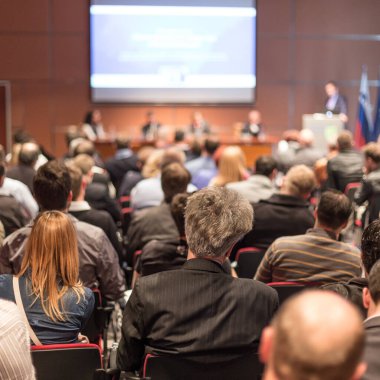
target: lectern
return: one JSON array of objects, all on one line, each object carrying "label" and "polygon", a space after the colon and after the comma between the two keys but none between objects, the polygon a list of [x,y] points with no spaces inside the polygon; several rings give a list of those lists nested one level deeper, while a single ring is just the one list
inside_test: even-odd
[{"label": "lectern", "polygon": [[338,115],[333,115],[329,116],[324,114],[303,114],[303,121],[302,125],[303,129],[307,129],[311,130],[314,134],[315,138],[314,146],[318,149],[327,154],[328,144],[333,144],[341,131],[344,129],[344,124]]}]

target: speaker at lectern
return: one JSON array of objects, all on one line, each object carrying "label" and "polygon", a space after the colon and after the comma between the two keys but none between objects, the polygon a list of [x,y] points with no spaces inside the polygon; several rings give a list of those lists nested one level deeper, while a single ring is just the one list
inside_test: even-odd
[{"label": "speaker at lectern", "polygon": [[314,147],[320,150],[326,154],[328,150],[328,144],[333,144],[341,131],[344,130],[344,124],[338,115],[331,115],[321,114],[315,113],[317,114],[304,114],[302,120],[302,128],[311,130],[314,134],[315,138]]}]

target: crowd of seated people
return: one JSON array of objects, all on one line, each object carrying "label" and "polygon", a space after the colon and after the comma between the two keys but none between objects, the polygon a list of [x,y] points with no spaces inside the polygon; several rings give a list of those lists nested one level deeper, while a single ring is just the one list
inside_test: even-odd
[{"label": "crowd of seated people", "polygon": [[[98,289],[105,300],[118,303],[124,311],[117,361],[120,370],[140,371],[145,354],[174,355],[202,363],[224,361],[259,352],[266,369],[263,375],[265,379],[359,379],[367,369],[361,358],[364,349],[368,369],[363,379],[374,379],[380,376],[375,361],[379,294],[377,280],[380,237],[378,172],[380,163],[380,145],[372,142],[361,151],[354,149],[351,133],[344,131],[337,137],[336,153],[323,156],[314,146],[311,132],[293,133],[286,149],[274,156],[260,156],[252,168],[247,167],[243,151],[237,146],[221,146],[218,137],[212,134],[201,137],[199,152],[177,132],[173,146],[159,147],[145,146],[135,153],[127,138],[116,138],[116,154],[106,160],[97,153],[93,142],[79,130],[70,129],[68,150],[62,159],[45,156],[45,163],[37,164],[42,148],[32,139],[21,140],[8,158],[1,146],[0,153],[0,298],[17,302],[17,284],[33,344],[44,344],[78,342],[86,339],[81,334],[94,309],[93,290]],[[242,250],[251,248],[262,251],[263,258],[253,279],[237,278],[234,261]],[[281,306],[281,298],[271,286],[272,282],[295,282],[303,288],[318,286],[321,290],[304,293]],[[361,235],[361,239],[342,240],[342,235],[350,228]],[[316,345],[312,333],[318,323],[324,327],[316,332],[324,344]],[[366,210],[360,223],[353,224],[359,205]],[[298,310],[308,303],[317,320]],[[363,325],[371,339],[365,345]],[[297,336],[303,354],[294,349]],[[316,365],[307,361],[314,357],[320,358]],[[293,326],[287,326],[286,322],[293,315],[292,320]],[[324,311],[330,307],[331,319]],[[367,314],[370,319],[361,325]]]}]

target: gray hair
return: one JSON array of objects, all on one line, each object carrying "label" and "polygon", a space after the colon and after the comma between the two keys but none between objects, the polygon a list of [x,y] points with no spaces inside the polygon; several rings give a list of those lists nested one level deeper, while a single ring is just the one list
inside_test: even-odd
[{"label": "gray hair", "polygon": [[221,257],[242,237],[252,229],[253,223],[253,209],[249,202],[234,190],[230,190],[222,187],[209,187],[195,193],[188,198],[185,214],[185,229],[188,245],[193,254],[198,257]]}]

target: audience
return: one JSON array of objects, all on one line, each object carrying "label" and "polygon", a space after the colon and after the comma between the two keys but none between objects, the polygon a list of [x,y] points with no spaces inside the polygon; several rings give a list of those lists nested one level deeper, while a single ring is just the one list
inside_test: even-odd
[{"label": "audience", "polygon": [[6,175],[10,178],[17,180],[23,183],[28,187],[31,192],[33,191],[33,179],[36,172],[34,168],[37,162],[40,152],[39,146],[33,142],[28,142],[21,145],[18,157],[18,164],[8,169]]},{"label": "audience", "polygon": [[360,182],[363,174],[363,162],[362,155],[353,149],[353,140],[351,132],[347,131],[342,131],[337,140],[338,154],[329,160],[327,166],[328,176],[327,187],[329,188],[336,189],[342,192],[345,192],[347,185],[354,182]]},{"label": "audience", "polygon": [[322,195],[315,213],[315,226],[303,235],[284,237],[276,239],[268,249],[257,271],[255,279],[267,283],[271,282],[290,281],[328,283],[340,281],[347,281],[361,275],[360,251],[354,246],[338,241],[339,234],[346,226],[352,210],[351,202],[345,195],[337,191],[326,191]]},{"label": "audience", "polygon": [[3,225],[1,221],[0,222],[0,250],[3,244],[3,241],[5,237],[5,230]]},{"label": "audience", "polygon": [[35,220],[25,247],[25,251],[18,276],[6,275],[0,275],[0,297],[13,301],[15,300],[20,311],[24,310],[30,327],[30,335],[34,344],[72,343],[78,341],[78,336],[92,312],[94,305],[94,297],[90,289],[84,288],[79,280],[78,250],[75,227],[68,217],[64,213],[57,211],[47,211],[41,213]]},{"label": "audience", "polygon": [[139,278],[124,311],[122,329],[122,335],[118,350],[117,361],[119,368],[129,371],[140,370],[145,352],[161,353],[178,356],[184,355],[192,360],[204,363],[219,361],[224,364],[226,361],[257,350],[262,329],[268,324],[278,306],[278,297],[274,290],[260,283],[247,279],[237,279],[226,274],[221,266],[229,255],[233,246],[252,226],[253,214],[251,205],[236,192],[222,188],[211,187],[197,192],[188,199],[185,216],[185,229],[189,248],[188,259],[182,268]]},{"label": "audience", "polygon": [[267,199],[275,192],[274,179],[277,173],[276,166],[276,161],[270,156],[261,156],[256,160],[255,167],[255,174],[251,175],[247,180],[238,182],[233,182],[226,185],[227,188],[238,191],[242,196],[249,200],[250,203],[256,203],[262,199]]},{"label": "audience", "polygon": [[368,287],[364,288],[363,293],[363,303],[366,309],[368,309],[368,318],[364,321],[364,325],[366,340],[364,355],[364,360],[367,364],[367,370],[365,374],[362,378],[362,380],[372,380],[379,379],[380,375],[380,365],[379,361],[380,343],[380,263],[376,262],[370,272],[368,280]]},{"label": "audience", "polygon": [[209,183],[210,186],[225,186],[229,183],[241,181],[248,179],[249,174],[246,168],[246,159],[244,153],[240,147],[236,146],[228,146],[223,149],[218,162],[218,169],[217,173],[214,178],[211,179]]},{"label": "audience", "polygon": [[14,303],[0,298],[0,358],[1,363],[0,368],[0,379],[25,380],[35,380],[35,373],[31,357],[30,348],[30,340],[27,328],[17,307]]},{"label": "audience", "polygon": [[[79,257],[79,276],[84,286],[91,288],[99,288],[104,298],[111,300],[117,300],[124,295],[125,287],[125,282],[123,273],[119,265],[117,254],[103,231],[99,228],[80,221],[70,215],[71,220],[74,224],[77,234]],[[42,211],[50,211],[55,210],[67,212],[72,198],[70,176],[67,168],[64,164],[57,161],[50,161],[39,168],[34,179],[33,188],[36,199]],[[0,255],[0,274],[17,274],[20,270],[26,244],[32,228],[33,224],[28,225],[16,231],[5,239]]]},{"label": "audience", "polygon": [[0,163],[0,220],[5,230],[5,236],[9,235],[13,232],[22,227],[27,223],[27,216],[20,205],[18,201],[7,191],[3,189],[3,184],[5,177],[5,169],[4,164]]},{"label": "audience", "polygon": [[310,168],[313,168],[318,159],[323,158],[323,153],[319,150],[314,147],[314,134],[311,130],[307,129],[301,129],[299,136],[299,141],[300,147],[296,152],[293,161],[292,165],[299,165],[303,164]]},{"label": "audience", "polygon": [[364,160],[365,174],[361,181],[361,185],[355,194],[355,202],[360,205],[367,201],[368,202],[367,211],[367,221],[370,223],[379,218],[380,206],[380,144],[372,142],[366,145],[363,150],[364,156]]},{"label": "audience", "polygon": [[360,316],[356,309],[342,298],[332,293],[314,290],[305,292],[293,297],[284,303],[268,328],[264,330],[260,346],[260,357],[267,366],[262,380],[359,380],[365,370],[365,365],[361,360],[364,347],[364,334]]},{"label": "audience", "polygon": [[303,234],[314,225],[314,218],[307,200],[311,192],[315,186],[315,177],[312,170],[303,165],[299,165],[290,169],[283,181],[279,194],[273,194],[268,200],[262,200],[254,206],[255,218],[255,224],[252,229],[237,245],[235,249],[246,247],[257,247],[263,249],[267,249],[275,239],[285,236],[290,236]]}]

